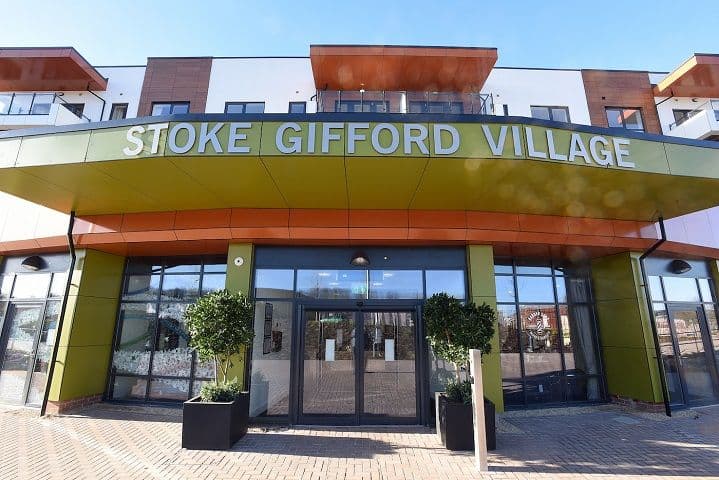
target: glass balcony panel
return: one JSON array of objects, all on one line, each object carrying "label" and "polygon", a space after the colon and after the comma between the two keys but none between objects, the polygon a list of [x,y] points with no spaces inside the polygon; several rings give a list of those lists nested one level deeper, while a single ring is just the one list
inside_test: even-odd
[{"label": "glass balcony panel", "polygon": [[52,104],[54,100],[54,94],[36,94],[34,98],[30,113],[34,115],[46,115],[50,113],[50,109]]},{"label": "glass balcony panel", "polygon": [[8,114],[12,100],[12,94],[0,94],[0,115],[3,115]]}]

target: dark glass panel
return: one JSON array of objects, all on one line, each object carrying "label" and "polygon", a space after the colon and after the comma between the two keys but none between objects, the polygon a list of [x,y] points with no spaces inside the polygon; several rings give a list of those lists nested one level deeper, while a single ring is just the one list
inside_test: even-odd
[{"label": "dark glass panel", "polygon": [[437,293],[445,293],[458,299],[464,299],[466,294],[465,275],[464,271],[460,270],[428,270],[425,272],[426,282],[426,295],[428,298]]},{"label": "dark glass panel", "polygon": [[130,275],[125,278],[125,282],[123,300],[142,301],[148,301],[153,302],[158,301],[161,275],[157,274],[158,275]]},{"label": "dark glass panel", "polygon": [[524,303],[554,303],[555,299],[554,290],[551,277],[541,277],[517,276],[517,293],[519,298],[519,302]]},{"label": "dark glass panel", "polygon": [[340,299],[366,299],[368,294],[368,272],[365,270],[297,270],[297,291],[299,296],[313,298]]},{"label": "dark glass panel", "polygon": [[522,305],[519,311],[520,321],[522,328],[521,337],[524,360],[525,376],[530,377],[536,375],[561,373],[562,367],[559,346],[558,321],[554,306]]},{"label": "dark glass panel", "polygon": [[370,273],[370,298],[375,299],[423,299],[422,270],[372,270]]},{"label": "dark glass panel", "polygon": [[113,385],[113,399],[118,400],[144,400],[146,396],[147,384],[147,380],[142,378],[117,376],[114,380]]},{"label": "dark glass panel", "polygon": [[134,303],[130,304],[122,304],[120,312],[120,320],[122,327],[113,357],[113,369],[118,373],[146,375],[149,370],[150,355],[153,348],[157,310],[154,303]]},{"label": "dark glass panel", "polygon": [[292,298],[294,295],[294,270],[286,269],[287,270],[269,269],[257,269],[255,272],[255,298]]},{"label": "dark glass panel", "polygon": [[161,299],[164,301],[181,301],[190,302],[195,300],[199,295],[200,275],[165,275],[163,278]]},{"label": "dark glass panel", "polygon": [[505,406],[524,406],[525,403],[524,398],[524,394],[523,387],[521,382],[503,381],[503,392],[504,402]]},{"label": "dark glass panel", "polygon": [[498,302],[515,302],[514,277],[512,276],[495,276],[496,296]]}]

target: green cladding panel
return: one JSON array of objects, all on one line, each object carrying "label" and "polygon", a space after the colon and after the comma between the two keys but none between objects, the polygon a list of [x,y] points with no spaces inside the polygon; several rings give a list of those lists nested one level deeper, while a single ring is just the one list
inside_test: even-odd
[{"label": "green cladding panel", "polygon": [[661,385],[650,322],[650,318],[644,290],[638,253],[626,252],[593,260],[591,267],[601,345],[609,395],[655,403],[662,401]]},{"label": "green cladding panel", "polygon": [[[467,251],[471,300],[477,304],[486,303],[496,310],[496,289],[494,275],[494,262],[493,249],[491,245],[468,245]],[[482,366],[484,389],[485,396],[495,404],[498,412],[504,412],[500,357],[499,328],[498,321],[495,325],[495,334],[491,342],[492,350],[489,354],[482,354]]]},{"label": "green cladding panel", "polygon": [[[254,249],[252,244],[230,244],[228,249],[227,262],[226,289],[232,292],[241,292],[252,297],[251,287]],[[233,365],[230,370],[228,376],[231,379],[237,378],[240,383],[244,382],[247,351],[246,349],[238,358],[233,360]],[[242,259],[240,266],[238,259]]]},{"label": "green cladding panel", "polygon": [[78,250],[76,263],[72,275],[71,288],[59,341],[59,349],[50,391],[50,400],[55,402],[75,399],[104,393],[105,389],[120,292],[125,258],[93,250]]}]

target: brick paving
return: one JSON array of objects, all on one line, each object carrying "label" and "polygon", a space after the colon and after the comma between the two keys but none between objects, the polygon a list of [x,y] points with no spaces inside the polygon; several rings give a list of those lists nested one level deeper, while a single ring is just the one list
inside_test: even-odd
[{"label": "brick paving", "polygon": [[719,478],[719,406],[681,412],[672,419],[649,413],[629,413],[616,406],[609,406],[518,412],[502,415],[499,421],[498,450],[490,455],[490,473],[481,475],[474,470],[472,453],[452,453],[441,448],[433,430],[424,427],[350,428],[254,428],[229,452],[186,451],[180,448],[180,418],[177,410],[128,407],[102,404],[87,408],[74,415],[38,418],[37,411],[22,409],[1,409],[0,417],[0,479],[236,479],[369,479],[373,480],[418,479],[514,479],[537,478],[549,479],[650,478]]}]

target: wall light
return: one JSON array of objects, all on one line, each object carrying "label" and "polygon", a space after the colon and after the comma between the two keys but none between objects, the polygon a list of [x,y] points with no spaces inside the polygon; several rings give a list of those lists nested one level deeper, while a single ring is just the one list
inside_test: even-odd
[{"label": "wall light", "polygon": [[683,274],[688,272],[693,268],[688,262],[679,259],[675,259],[670,263],[669,268],[672,273],[677,274]]},{"label": "wall light", "polygon": [[37,256],[31,256],[26,258],[21,262],[21,266],[26,270],[35,271],[41,270],[46,267],[46,263],[41,257]]},{"label": "wall light", "polygon": [[368,257],[364,252],[359,251],[354,253],[351,259],[350,264],[354,266],[370,266],[370,261]]}]

